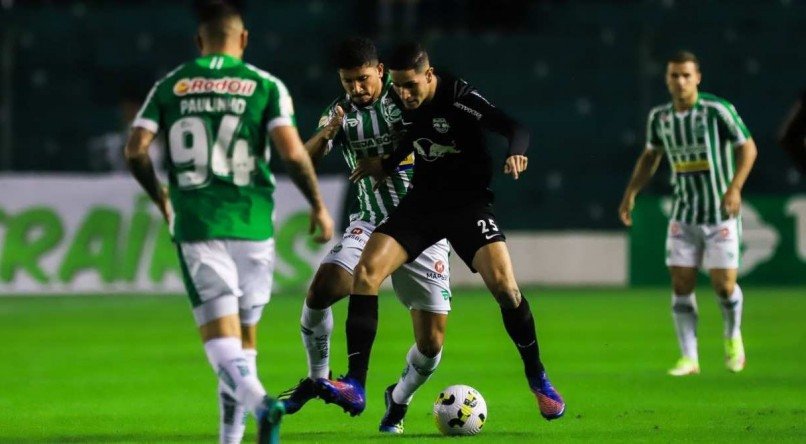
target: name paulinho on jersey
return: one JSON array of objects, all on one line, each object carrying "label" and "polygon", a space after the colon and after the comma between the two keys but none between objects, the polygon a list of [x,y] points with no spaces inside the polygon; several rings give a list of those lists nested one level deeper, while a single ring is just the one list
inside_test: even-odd
[{"label": "name paulinho on jersey", "polygon": [[674,189],[674,200],[671,219],[690,224],[717,224],[730,218],[721,207],[722,198],[733,178],[735,171],[734,149],[750,139],[751,135],[734,106],[727,101],[714,95],[700,92],[694,106],[685,112],[676,112],[671,102],[653,108],[649,114],[647,126],[647,149],[659,149],[665,152],[672,171],[671,182]]},{"label": "name paulinho on jersey", "polygon": [[[386,75],[383,81],[383,88],[379,97],[375,102],[363,107],[354,104],[346,95],[335,100],[324,112],[319,120],[318,129],[323,128],[334,115],[336,105],[341,106],[345,112],[341,129],[333,139],[328,143],[327,152],[337,147],[341,149],[345,162],[350,170],[355,168],[359,159],[380,156],[393,152],[399,140],[402,127],[402,112],[393,96],[390,77]],[[400,202],[407,192],[413,176],[414,156],[410,155],[400,165],[394,174],[389,177],[374,191],[371,177],[364,178],[357,184],[358,190],[357,200],[351,209],[350,221],[363,220],[378,226]]]},{"label": "name paulinho on jersey", "polygon": [[171,229],[174,239],[179,242],[221,238],[263,240],[273,237],[274,188],[276,183],[268,164],[271,154],[269,132],[278,126],[295,126],[293,103],[285,85],[277,78],[237,58],[225,55],[207,55],[183,64],[155,83],[132,126],[146,129],[154,133],[163,131],[166,136],[168,154],[169,192],[174,212]]}]

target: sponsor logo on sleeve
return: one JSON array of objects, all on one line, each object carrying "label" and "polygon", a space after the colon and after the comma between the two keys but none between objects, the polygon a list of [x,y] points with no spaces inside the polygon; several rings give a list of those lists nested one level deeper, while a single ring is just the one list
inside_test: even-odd
[{"label": "sponsor logo on sleeve", "polygon": [[481,113],[461,103],[455,101],[454,106],[459,109],[466,112],[471,115],[477,120],[479,120],[483,117]]}]

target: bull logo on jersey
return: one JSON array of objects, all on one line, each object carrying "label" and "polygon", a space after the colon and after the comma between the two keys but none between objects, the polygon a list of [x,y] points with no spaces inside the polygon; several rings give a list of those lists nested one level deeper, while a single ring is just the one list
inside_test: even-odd
[{"label": "bull logo on jersey", "polygon": [[450,126],[445,118],[434,118],[433,121],[433,126],[436,131],[442,134],[446,133],[450,130]]},{"label": "bull logo on jersey", "polygon": [[355,235],[359,235],[363,233],[363,229],[356,227],[351,230],[351,234]]},{"label": "bull logo on jersey", "polygon": [[448,154],[459,154],[460,152],[455,145],[444,145],[437,143],[425,138],[421,138],[414,141],[413,146],[421,157],[426,161],[434,161]]}]

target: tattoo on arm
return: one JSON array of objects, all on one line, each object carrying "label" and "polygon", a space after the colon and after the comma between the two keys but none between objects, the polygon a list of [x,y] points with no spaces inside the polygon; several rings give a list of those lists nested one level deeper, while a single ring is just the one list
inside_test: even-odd
[{"label": "tattoo on arm", "polygon": [[312,162],[309,157],[305,155],[296,160],[287,161],[285,164],[289,175],[297,187],[303,194],[312,207],[317,207],[321,205],[321,198],[319,192],[318,185]]},{"label": "tattoo on arm", "polygon": [[135,178],[152,200],[159,205],[164,197],[162,186],[157,176],[152,162],[148,154],[148,148],[155,135],[144,130],[137,128],[133,132],[126,146],[125,155],[128,167]]}]

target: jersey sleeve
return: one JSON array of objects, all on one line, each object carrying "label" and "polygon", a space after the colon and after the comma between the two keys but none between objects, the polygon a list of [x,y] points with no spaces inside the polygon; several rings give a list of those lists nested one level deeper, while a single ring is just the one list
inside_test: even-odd
[{"label": "jersey sleeve", "polygon": [[161,82],[157,81],[151,89],[135,118],[132,124],[132,128],[143,128],[155,134],[159,132],[163,109],[160,107],[158,90]]},{"label": "jersey sleeve", "polygon": [[508,139],[510,148],[509,155],[524,155],[529,145],[529,134],[528,130],[491,103],[474,88],[463,81],[457,81],[455,85],[455,100],[453,106],[470,118],[478,121],[481,126],[504,136]]},{"label": "jersey sleeve", "polygon": [[730,141],[734,147],[744,144],[752,136],[733,105],[725,101],[719,101],[716,107],[717,113],[717,127],[721,138]]},{"label": "jersey sleeve", "polygon": [[275,78],[269,81],[269,90],[267,108],[267,130],[270,131],[277,127],[286,126],[296,126],[296,121],[294,111],[293,101],[285,85],[281,80]]},{"label": "jersey sleeve", "polygon": [[659,110],[653,109],[649,114],[647,119],[646,138],[646,144],[645,148],[648,150],[663,150],[663,145],[662,140],[658,131]]}]

